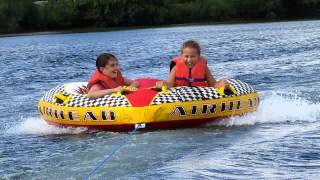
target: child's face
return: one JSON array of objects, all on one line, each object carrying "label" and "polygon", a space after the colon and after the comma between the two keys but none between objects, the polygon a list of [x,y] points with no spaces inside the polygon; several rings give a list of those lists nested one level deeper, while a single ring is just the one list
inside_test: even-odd
[{"label": "child's face", "polygon": [[111,59],[104,67],[100,68],[101,72],[105,75],[111,78],[116,78],[118,73],[119,69],[118,61],[114,59]]},{"label": "child's face", "polygon": [[182,56],[183,57],[185,62],[187,66],[192,67],[195,65],[199,58],[199,55],[197,50],[198,49],[187,47],[183,49]]}]

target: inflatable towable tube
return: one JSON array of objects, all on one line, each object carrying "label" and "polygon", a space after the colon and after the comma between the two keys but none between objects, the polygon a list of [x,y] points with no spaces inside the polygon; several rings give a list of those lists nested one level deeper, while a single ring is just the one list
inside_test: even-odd
[{"label": "inflatable towable tube", "polygon": [[38,104],[38,109],[42,118],[50,124],[66,127],[85,127],[113,131],[128,131],[132,130],[138,125],[142,125],[143,128],[150,129],[177,128],[197,125],[236,115],[242,115],[256,110],[259,102],[259,94],[251,86],[239,80],[231,79],[227,80],[236,93],[222,93],[211,87],[176,87],[168,89],[164,88],[161,91],[150,88],[155,86],[157,79],[137,79],[141,86],[135,91],[131,92],[116,93],[111,95],[106,95],[100,98],[94,99],[87,98],[83,90],[86,88],[87,82],[70,83],[58,86],[52,89],[43,96]]}]

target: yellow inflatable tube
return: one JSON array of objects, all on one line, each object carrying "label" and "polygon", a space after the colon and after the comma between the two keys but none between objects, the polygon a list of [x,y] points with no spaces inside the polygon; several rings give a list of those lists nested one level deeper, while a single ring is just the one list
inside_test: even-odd
[{"label": "yellow inflatable tube", "polygon": [[[94,100],[90,100],[83,94],[79,93],[81,89],[85,88],[86,83],[72,83],[57,87],[48,92],[39,102],[38,106],[41,117],[50,124],[61,126],[84,127],[114,131],[127,131],[131,130],[138,124],[143,124],[143,128],[150,129],[177,128],[197,125],[227,117],[246,114],[255,111],[259,103],[259,94],[250,86],[238,80],[228,80],[231,85],[238,94],[232,93],[228,95],[223,95],[213,88],[207,87],[178,87],[159,92],[143,86],[134,92],[118,94],[117,96],[110,95]],[[146,81],[149,87],[156,81],[153,79],[140,79],[140,84],[144,84]]]}]

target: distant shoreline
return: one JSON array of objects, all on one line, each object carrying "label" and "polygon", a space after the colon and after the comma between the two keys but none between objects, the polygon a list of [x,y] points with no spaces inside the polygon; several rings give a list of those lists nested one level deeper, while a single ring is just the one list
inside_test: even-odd
[{"label": "distant shoreline", "polygon": [[177,27],[181,27],[194,26],[198,25],[199,26],[204,25],[202,26],[209,25],[221,25],[226,24],[224,25],[233,24],[241,24],[262,23],[283,22],[305,21],[315,21],[320,20],[320,19],[282,19],[278,20],[271,20],[267,21],[255,20],[238,20],[215,22],[205,22],[177,24],[165,25],[143,26],[138,26],[108,27],[98,28],[100,27],[96,27],[88,28],[90,27],[80,28],[73,28],[66,30],[38,31],[24,32],[18,33],[0,34],[0,38],[9,37],[29,36],[40,35],[44,35],[65,34],[80,33],[101,32],[121,31],[128,30],[144,29],[155,28],[160,28]]}]

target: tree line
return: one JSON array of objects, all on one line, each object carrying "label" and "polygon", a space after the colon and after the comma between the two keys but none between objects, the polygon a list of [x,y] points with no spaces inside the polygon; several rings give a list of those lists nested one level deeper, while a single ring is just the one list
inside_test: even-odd
[{"label": "tree line", "polygon": [[15,33],[33,31],[56,30],[64,30],[76,28],[88,28],[134,26],[167,25],[171,24],[207,22],[242,20],[267,20],[288,19],[311,18],[320,18],[320,0],[49,0],[45,1],[25,0],[0,0],[0,33]]}]

